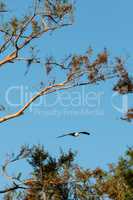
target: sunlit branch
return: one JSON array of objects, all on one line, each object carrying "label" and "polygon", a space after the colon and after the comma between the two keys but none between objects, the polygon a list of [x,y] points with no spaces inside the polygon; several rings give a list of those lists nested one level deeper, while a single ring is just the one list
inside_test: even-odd
[{"label": "sunlit branch", "polygon": [[9,63],[18,57],[18,52],[26,46],[34,39],[38,38],[39,37],[43,34],[49,31],[53,31],[59,28],[64,27],[72,24],[62,24],[62,25],[51,27],[53,28],[49,27],[51,28],[46,28],[46,29],[41,31],[41,32],[33,34],[32,34],[28,36],[27,37],[24,41],[24,42],[19,45],[16,44],[16,50],[14,51],[3,59],[3,60],[0,61],[0,66],[1,68],[4,64]]},{"label": "sunlit branch", "polygon": [[[47,87],[42,89],[29,100],[19,111],[13,114],[5,116],[6,117],[1,117],[0,119],[0,123],[5,122],[11,119],[16,118],[24,114],[24,113],[32,103],[42,96],[52,93],[62,90],[69,89],[75,87],[86,85],[92,84],[93,82],[96,83],[94,82],[98,82],[105,79],[102,78],[104,77],[99,76],[92,82],[91,81],[87,81],[80,83],[76,82],[76,80],[85,74],[89,72],[85,71],[83,72],[82,72],[76,75],[76,74],[77,73],[73,74],[72,78],[73,79],[68,80],[68,79],[62,83],[57,84],[53,85]],[[106,77],[106,79],[110,79],[116,77],[117,75],[108,74]],[[75,75],[77,76],[73,77]]]}]

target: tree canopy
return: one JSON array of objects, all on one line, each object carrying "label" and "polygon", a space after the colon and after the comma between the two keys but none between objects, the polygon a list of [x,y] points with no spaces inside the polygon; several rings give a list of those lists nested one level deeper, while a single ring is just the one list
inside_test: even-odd
[{"label": "tree canopy", "polygon": [[[116,164],[109,164],[108,170],[105,170],[98,167],[95,169],[84,169],[75,163],[75,159],[76,153],[71,150],[65,153],[61,150],[57,159],[53,157],[45,150],[43,146],[39,145],[35,145],[30,148],[23,145],[18,155],[11,155],[5,162],[3,166],[3,175],[12,183],[4,189],[0,191],[0,193],[5,193],[4,199],[13,200],[17,199],[26,200],[53,200],[92,200],[90,199],[97,200],[106,199],[108,198],[114,200],[132,200],[133,194],[133,148],[128,148],[124,156],[120,157]],[[22,159],[24,159],[30,165],[32,170],[28,178],[24,180],[23,175],[20,171],[15,173],[18,175],[12,176],[9,175],[7,169],[11,163],[13,164]]]}]

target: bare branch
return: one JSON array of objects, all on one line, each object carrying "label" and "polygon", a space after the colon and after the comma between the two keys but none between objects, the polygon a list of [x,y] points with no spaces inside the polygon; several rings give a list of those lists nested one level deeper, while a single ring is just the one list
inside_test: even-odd
[{"label": "bare branch", "polygon": [[[62,25],[51,27],[53,28],[47,28],[44,30],[43,30],[40,32],[33,34],[32,34],[28,36],[27,37],[24,41],[23,43],[18,46],[17,45],[16,43],[16,50],[14,51],[3,59],[3,60],[0,61],[0,66],[1,68],[4,64],[9,63],[15,59],[17,58],[18,54],[19,51],[29,44],[32,40],[37,38],[41,36],[43,34],[49,31],[52,31],[65,26],[72,25],[70,24],[62,24]],[[20,36],[21,36],[20,34],[18,38],[17,36],[17,41]]]},{"label": "bare branch", "polygon": [[24,190],[29,189],[26,187],[20,186],[16,184],[14,184],[14,186],[7,188],[3,190],[0,190],[1,195],[2,194],[14,191],[19,189],[23,189]]},{"label": "bare branch", "polygon": [[[75,80],[87,73],[89,72],[85,71],[78,74],[74,77],[75,74],[72,74],[73,78],[72,79],[68,79],[62,83],[57,84],[44,88],[30,99],[19,111],[13,114],[5,116],[6,117],[1,117],[0,119],[0,123],[5,122],[11,119],[16,118],[24,114],[24,113],[31,104],[35,101],[42,96],[55,92],[61,90],[69,89],[75,87],[91,84],[93,83],[90,81],[79,83],[77,82],[76,84]],[[111,79],[117,76],[116,74],[107,74],[106,79]],[[105,80],[102,76],[98,76],[94,81],[94,82],[98,82],[102,80]]]},{"label": "bare branch", "polygon": [[[49,2],[49,6],[53,13],[46,13],[44,10],[44,13],[38,12],[38,6],[40,3],[40,1],[35,0],[34,3],[34,12],[32,16],[28,18],[24,24],[22,23],[24,22],[19,21],[15,18],[11,25],[14,26],[15,31],[13,30],[11,34],[10,31],[9,31],[3,28],[0,28],[0,32],[6,34],[4,35],[9,37],[8,38],[3,44],[0,48],[0,52],[3,52],[8,46],[10,43],[16,49],[13,51],[0,61],[0,66],[1,68],[4,64],[9,63],[15,60],[18,56],[19,51],[29,44],[32,41],[36,38],[40,37],[45,33],[49,31],[53,31],[57,29],[65,26],[72,25],[72,23],[67,23],[62,21],[66,15],[70,14],[71,13],[72,5],[70,4],[65,4],[60,3],[60,5],[55,2],[55,5]],[[29,26],[30,25],[33,27],[31,28],[30,26],[30,28],[32,32],[28,35],[24,34]],[[56,22],[56,18],[60,18],[59,23]],[[47,20],[49,23],[49,21],[54,22],[54,24],[52,23],[47,24]],[[35,19],[37,16],[37,21],[35,21]],[[55,10],[53,10],[54,8],[55,6]],[[40,25],[40,21],[41,19],[41,23]],[[24,39],[24,41],[21,40]],[[39,16],[39,21],[38,19]]]},{"label": "bare branch", "polygon": [[58,84],[52,85],[54,86],[49,86],[43,89],[31,98],[19,111],[13,114],[3,117],[0,118],[0,123],[4,122],[11,119],[15,118],[24,114],[24,112],[35,100],[44,95],[54,92],[58,90],[65,89],[64,87],[67,82],[66,80],[65,82]]},{"label": "bare branch", "polygon": [[16,182],[16,180],[20,182],[21,182],[20,179],[20,174],[16,176],[12,176],[8,175],[7,169],[10,164],[15,162],[26,158],[30,153],[30,149],[26,146],[22,146],[20,151],[18,155],[15,156],[14,154],[10,156],[9,154],[8,157],[5,161],[4,165],[2,167],[2,172],[4,177],[9,180],[13,182],[14,184],[14,179]]}]

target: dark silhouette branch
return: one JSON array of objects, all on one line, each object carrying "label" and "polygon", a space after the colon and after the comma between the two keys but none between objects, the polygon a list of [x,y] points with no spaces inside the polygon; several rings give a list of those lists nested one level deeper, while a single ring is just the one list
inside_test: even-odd
[{"label": "dark silhouette branch", "polygon": [[0,190],[1,195],[2,194],[14,191],[20,189],[27,190],[28,188],[21,186],[15,184],[15,186],[2,190]]}]

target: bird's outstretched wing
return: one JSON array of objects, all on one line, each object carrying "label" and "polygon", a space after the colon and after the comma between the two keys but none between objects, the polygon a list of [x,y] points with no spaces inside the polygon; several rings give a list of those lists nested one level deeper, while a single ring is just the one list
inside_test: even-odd
[{"label": "bird's outstretched wing", "polygon": [[75,134],[73,133],[67,133],[69,134],[65,134],[58,136],[57,137],[57,138],[61,138],[67,136],[73,136]]},{"label": "bird's outstretched wing", "polygon": [[57,138],[61,138],[69,135],[70,134],[62,134],[64,135],[57,136]]},{"label": "bird's outstretched wing", "polygon": [[88,132],[83,132],[85,131],[79,133],[89,135],[91,134]]}]

